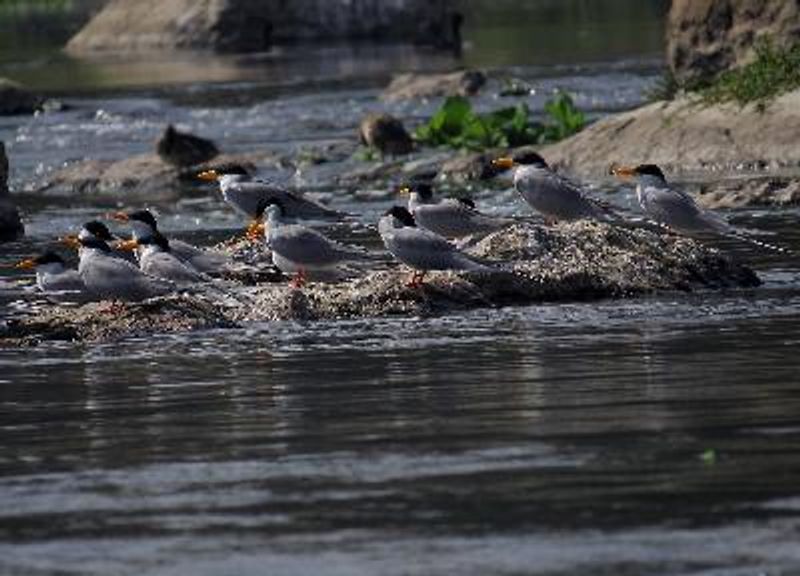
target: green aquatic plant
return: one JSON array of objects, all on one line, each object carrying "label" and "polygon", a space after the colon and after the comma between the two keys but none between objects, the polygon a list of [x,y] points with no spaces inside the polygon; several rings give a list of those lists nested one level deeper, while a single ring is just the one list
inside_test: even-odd
[{"label": "green aquatic plant", "polygon": [[754,102],[765,104],[770,100],[782,94],[800,87],[800,44],[787,48],[776,47],[770,40],[761,40],[755,47],[755,58],[752,62],[741,67],[723,72],[709,85],[698,89],[699,94],[704,102],[710,104],[726,102],[735,102],[742,106]]},{"label": "green aquatic plant", "polygon": [[448,98],[430,120],[417,128],[414,135],[417,141],[432,146],[447,146],[453,148],[478,150],[501,147],[514,147],[558,141],[579,131],[586,125],[585,115],[576,108],[571,97],[564,92],[560,92],[545,104],[545,123],[532,120],[530,110],[525,104],[504,108],[483,114],[476,113],[466,98],[458,96]]}]

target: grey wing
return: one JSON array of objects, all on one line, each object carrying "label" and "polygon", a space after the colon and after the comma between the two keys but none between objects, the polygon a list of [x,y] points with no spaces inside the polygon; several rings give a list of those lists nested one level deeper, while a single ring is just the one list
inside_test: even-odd
[{"label": "grey wing", "polygon": [[225,198],[232,207],[238,212],[252,219],[256,218],[261,202],[268,197],[269,191],[269,186],[261,182],[235,182],[226,187],[224,194]]},{"label": "grey wing", "polygon": [[220,252],[204,250],[182,241],[178,240],[170,240],[169,244],[172,252],[179,260],[187,262],[198,271],[208,273],[218,273],[230,263],[229,257]]},{"label": "grey wing", "polygon": [[260,204],[266,202],[277,200],[283,206],[286,216],[290,218],[330,218],[342,216],[339,212],[325,207],[297,193],[288,191],[278,186],[262,181],[238,182],[229,186],[226,194],[230,199],[233,206],[251,218],[255,218]]},{"label": "grey wing", "polygon": [[559,186],[564,194],[567,205],[567,210],[572,218],[582,218],[587,217],[602,220],[608,220],[611,216],[609,209],[605,207],[599,202],[587,196],[585,188],[571,180],[559,174],[552,173],[550,177],[554,180],[554,185]]},{"label": "grey wing", "polygon": [[451,269],[474,270],[489,269],[471,259],[442,237],[427,231],[415,228],[402,228],[389,233],[384,241],[388,250],[399,260],[413,267],[425,270],[446,270]]},{"label": "grey wing", "polygon": [[682,232],[691,233],[705,232],[726,233],[732,231],[732,226],[722,218],[699,207],[691,196],[680,190],[668,188],[649,187],[642,191],[641,204],[646,213],[656,221]]},{"label": "grey wing", "polygon": [[298,225],[286,225],[269,235],[269,243],[272,250],[278,253],[286,259],[299,264],[312,267],[320,267],[331,266],[349,259],[358,257],[357,252],[351,251],[317,232]]},{"label": "grey wing", "polygon": [[60,274],[54,275],[48,275],[44,281],[40,286],[43,291],[50,292],[77,292],[84,291],[86,287],[84,282],[80,275],[74,270],[69,270]]},{"label": "grey wing", "polygon": [[415,217],[421,226],[445,237],[459,237],[492,231],[507,225],[506,221],[485,215],[470,207],[456,200],[448,199],[432,205],[422,205],[416,208],[414,212]]},{"label": "grey wing", "polygon": [[205,279],[200,273],[171,254],[161,252],[150,255],[141,262],[142,270],[147,275],[179,283],[184,283],[203,282]]},{"label": "grey wing", "polygon": [[147,276],[129,262],[118,258],[105,258],[94,261],[80,273],[89,291],[102,298],[139,300],[149,298],[167,292],[168,286]]}]

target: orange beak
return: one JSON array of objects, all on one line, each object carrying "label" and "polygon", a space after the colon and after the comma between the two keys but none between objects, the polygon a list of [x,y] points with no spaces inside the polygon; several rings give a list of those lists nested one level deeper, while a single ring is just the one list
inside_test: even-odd
[{"label": "orange beak", "polygon": [[609,168],[609,174],[610,174],[622,179],[631,178],[636,176],[636,169],[632,167],[620,166],[613,164]]},{"label": "orange beak", "polygon": [[139,246],[138,242],[134,239],[125,240],[117,241],[114,245],[114,249],[121,251],[134,251]]},{"label": "orange beak", "polygon": [[71,248],[76,249],[80,248],[81,244],[77,235],[70,235],[63,237],[59,238],[59,242]]},{"label": "orange beak", "polygon": [[14,268],[19,269],[27,270],[35,268],[37,264],[35,260],[30,258],[21,261],[14,266]]},{"label": "orange beak", "polygon": [[204,181],[215,182],[218,180],[219,176],[216,171],[212,169],[213,170],[207,170],[202,172],[197,175],[197,179],[198,178]]},{"label": "orange beak", "polygon": [[264,223],[258,220],[253,220],[247,227],[246,235],[247,239],[253,242],[263,239],[265,234],[266,228]]},{"label": "orange beak", "polygon": [[512,157],[501,157],[492,161],[492,165],[503,170],[507,170],[513,168],[516,164]]}]

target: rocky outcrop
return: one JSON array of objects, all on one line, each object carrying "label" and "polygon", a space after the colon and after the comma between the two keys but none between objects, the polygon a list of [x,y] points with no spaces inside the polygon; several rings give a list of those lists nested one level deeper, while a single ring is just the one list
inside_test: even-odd
[{"label": "rocky outcrop", "polygon": [[0,116],[8,115],[31,114],[42,107],[44,100],[17,83],[4,78],[0,78]]},{"label": "rocky outcrop", "polygon": [[565,167],[577,174],[596,178],[606,173],[610,163],[656,163],[671,172],[690,171],[731,171],[772,167],[800,167],[800,149],[796,144],[800,136],[800,89],[778,97],[764,109],[756,105],[739,106],[735,104],[705,105],[686,97],[669,102],[658,102],[599,120],[571,138],[541,149],[543,156],[551,163]]},{"label": "rocky outcrop", "polygon": [[755,41],[762,36],[780,45],[790,45],[800,42],[800,2],[784,0],[673,0],[668,20],[667,33],[667,56],[670,67],[675,76],[682,81],[710,79],[721,71],[746,63],[752,58]]},{"label": "rocky outcrop", "polygon": [[[619,298],[654,292],[758,285],[758,278],[750,269],[690,239],[664,235],[641,229],[619,228],[600,223],[580,222],[551,228],[522,224],[488,236],[469,250],[475,255],[498,262],[496,273],[431,273],[423,288],[408,288],[408,270],[398,266],[376,268],[359,278],[335,284],[311,284],[298,290],[281,281],[240,288],[222,307],[216,299],[205,299],[199,295],[171,296],[142,304],[123,305],[123,312],[110,318],[101,305],[93,304],[76,309],[40,308],[30,315],[14,319],[0,336],[0,345],[19,345],[50,339],[102,340],[159,331],[186,330],[201,327],[236,326],[255,321],[298,319],[306,320],[395,315],[430,315],[483,307],[527,304],[550,301],[579,301],[603,298]],[[226,246],[234,253],[241,251],[234,242]]]},{"label": "rocky outcrop", "polygon": [[74,53],[105,51],[123,52],[188,48],[212,49],[223,52],[245,52],[264,51],[276,44],[301,41],[371,39],[386,42],[402,42],[452,46],[461,42],[457,33],[461,17],[453,10],[451,0],[396,0],[389,2],[378,0],[301,0],[289,2],[285,0],[135,0],[112,0],[68,43],[67,50]]},{"label": "rocky outcrop", "polygon": [[128,199],[146,199],[153,201],[177,198],[189,187],[201,185],[196,176],[198,172],[230,163],[239,164],[254,172],[256,167],[276,164],[279,160],[278,156],[270,153],[224,154],[215,157],[213,161],[195,166],[179,169],[165,162],[156,154],[147,153],[120,160],[87,160],[71,164],[49,174],[32,188],[33,192],[55,196],[93,195],[102,196],[123,196]]},{"label": "rocky outcrop", "polygon": [[486,76],[483,72],[475,70],[466,70],[442,74],[428,74],[408,73],[395,76],[381,95],[381,99],[390,102],[419,98],[428,98],[454,96],[474,96],[486,83]]},{"label": "rocky outcrop", "polygon": [[17,208],[10,198],[7,185],[8,175],[8,160],[5,151],[4,143],[0,141],[0,242],[13,240],[23,235],[24,231]]}]

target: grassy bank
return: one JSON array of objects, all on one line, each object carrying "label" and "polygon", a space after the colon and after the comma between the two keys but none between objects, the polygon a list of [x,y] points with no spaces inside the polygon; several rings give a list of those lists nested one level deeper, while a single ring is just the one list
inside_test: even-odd
[{"label": "grassy bank", "polygon": [[732,102],[740,105],[755,104],[764,107],[774,98],[791,91],[800,88],[800,45],[786,48],[777,46],[769,40],[763,40],[757,44],[753,61],[741,67],[725,71],[712,80],[681,83],[668,72],[650,94],[652,100],[670,100],[680,93],[684,93],[698,97],[702,103],[709,105]]}]

